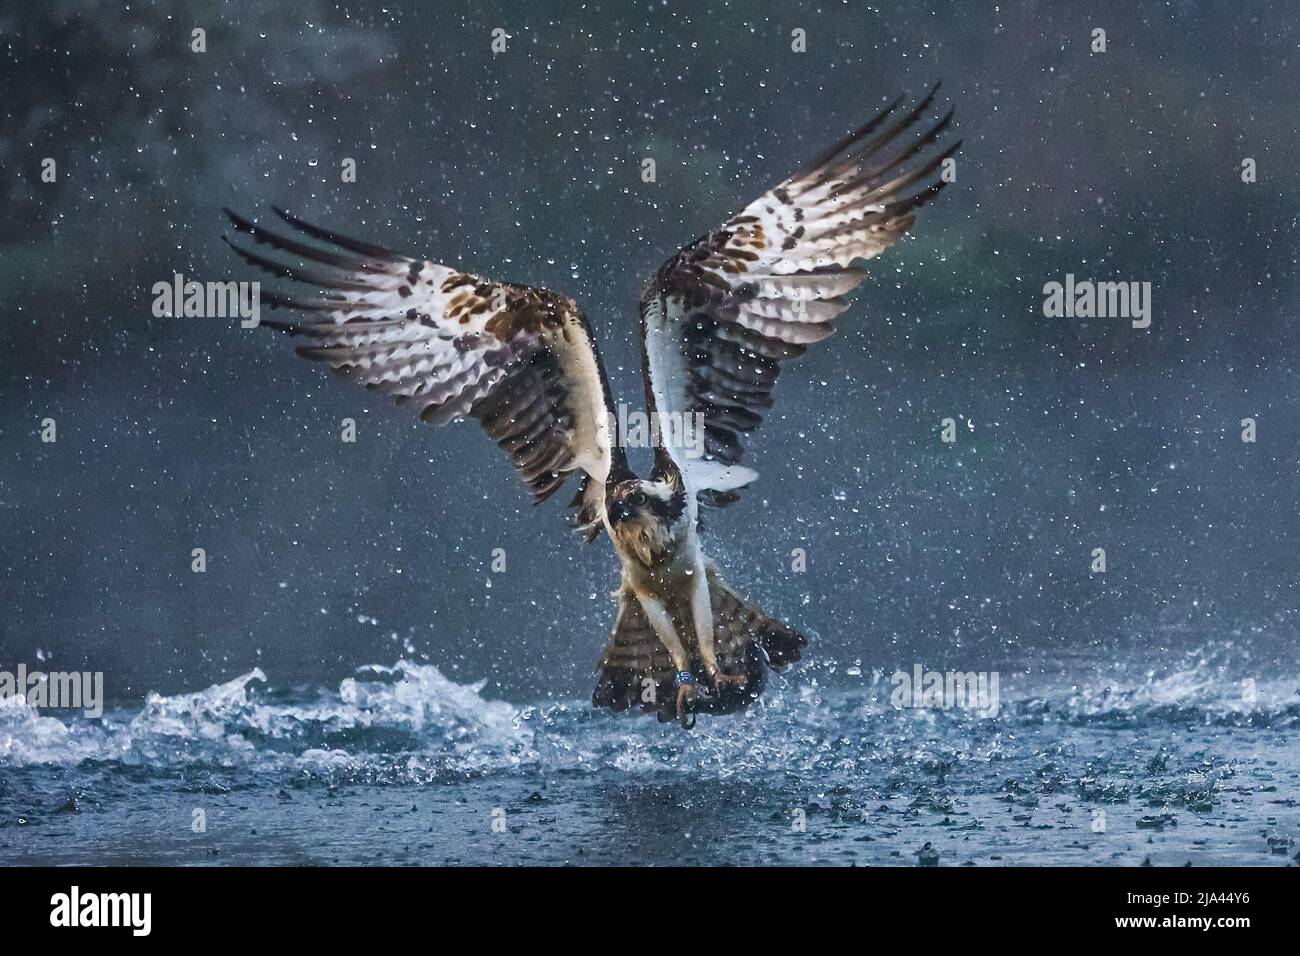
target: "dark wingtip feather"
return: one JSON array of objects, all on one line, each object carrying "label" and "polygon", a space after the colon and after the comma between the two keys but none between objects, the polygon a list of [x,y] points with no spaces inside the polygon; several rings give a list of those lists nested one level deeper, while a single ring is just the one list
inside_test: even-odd
[{"label": "dark wingtip feather", "polygon": [[291,335],[295,335],[306,334],[306,330],[298,323],[283,320],[262,318],[259,323],[259,327],[265,327]]},{"label": "dark wingtip feather", "polygon": [[360,240],[311,224],[279,207],[272,206],[273,212],[289,225],[314,238],[364,256],[388,260],[407,260],[411,258],[379,245]]},{"label": "dark wingtip feather", "polygon": [[249,236],[259,245],[268,244],[280,251],[338,269],[346,273],[374,271],[375,265],[326,249],[322,249],[289,237],[283,236],[271,231],[232,211],[227,208],[226,212],[236,230]]},{"label": "dark wingtip feather", "polygon": [[370,292],[375,287],[336,275],[332,275],[282,263],[242,247],[223,234],[222,240],[241,258],[247,263],[276,277],[296,281],[326,289],[341,291]]},{"label": "dark wingtip feather", "polygon": [[912,213],[930,201],[948,184],[945,180],[940,179],[920,192],[905,199],[889,204],[886,211],[889,216],[901,216]]},{"label": "dark wingtip feather", "polygon": [[[879,151],[909,129],[930,110],[942,82],[931,87],[923,98],[910,110],[876,135],[868,139],[867,134],[875,132],[903,99],[899,97],[882,113],[818,158],[817,162],[803,175],[813,175],[811,187],[823,185],[835,177],[848,173],[867,156]],[[938,135],[946,125],[946,119],[940,121],[932,135]],[[915,144],[904,155],[909,155],[922,144]]]},{"label": "dark wingtip feather", "polygon": [[875,130],[906,98],[905,93],[895,98],[871,119],[848,134],[832,146],[825,150],[805,166],[805,172],[812,172],[839,156],[860,140]]},{"label": "dark wingtip feather", "polygon": [[297,310],[319,312],[330,312],[340,307],[334,303],[321,301],[302,301],[275,291],[262,291],[260,300],[269,304],[273,308],[285,308]]},{"label": "dark wingtip feather", "polygon": [[256,233],[257,228],[252,221],[236,212],[232,209],[228,207],[223,207],[223,212],[238,231],[250,234]]}]

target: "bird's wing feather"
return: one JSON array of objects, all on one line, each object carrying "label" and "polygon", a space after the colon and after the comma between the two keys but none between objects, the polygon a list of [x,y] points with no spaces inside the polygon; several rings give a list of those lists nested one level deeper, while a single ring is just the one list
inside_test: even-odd
[{"label": "bird's wing feather", "polygon": [[[299,296],[262,291],[262,303],[307,314],[305,318],[263,320],[262,324],[306,339],[297,354],[326,364],[347,377],[419,407],[421,418],[441,425],[466,416],[474,418],[508,455],[537,503],[549,497],[577,470],[601,488],[612,463],[609,430],[611,402],[605,373],[587,321],[572,299],[548,290],[493,281],[319,228],[278,209],[276,213],[292,231],[269,229],[226,210],[237,231],[252,242],[226,239],[244,260],[278,277],[317,289]],[[580,521],[590,540],[599,531],[599,515],[584,507]],[[274,259],[255,246],[266,246],[280,254]]]},{"label": "bird's wing feather", "polygon": [[[598,666],[600,677],[593,694],[593,705],[621,711],[634,706],[650,713],[660,708],[660,701],[672,700],[675,669],[669,652],[653,630],[640,603],[629,590],[619,592],[619,612],[609,640]],[[648,684],[654,684],[655,693],[646,694]]]},{"label": "bird's wing feather", "polygon": [[[942,188],[941,167],[961,143],[939,150],[933,146],[951,123],[951,111],[937,120],[929,119],[937,86],[912,111],[898,113],[899,99],[793,176],[758,198],[718,229],[705,235],[665,262],[642,292],[640,305],[645,356],[647,402],[665,423],[662,433],[675,439],[668,446],[688,485],[706,504],[729,504],[757,474],[743,465],[742,435],[756,429],[772,404],[772,390],[783,364],[833,332],[832,320],[849,306],[846,297],[867,275],[852,264],[881,254],[913,225],[916,210]],[[688,426],[703,421],[703,441],[683,442]]]}]

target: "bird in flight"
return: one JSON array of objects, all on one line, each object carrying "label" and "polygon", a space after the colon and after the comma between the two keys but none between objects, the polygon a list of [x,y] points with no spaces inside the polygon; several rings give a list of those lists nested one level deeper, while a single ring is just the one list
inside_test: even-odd
[{"label": "bird in flight", "polygon": [[601,659],[592,705],[620,711],[635,707],[690,728],[697,713],[729,713],[748,707],[763,691],[768,672],[799,660],[807,639],[738,594],[702,550],[698,534],[700,506],[725,507],[758,475],[744,464],[743,437],[758,427],[773,403],[772,391],[783,365],[833,333],[832,320],[849,307],[846,297],[867,275],[857,264],[883,253],[913,225],[918,208],[944,188],[946,163],[961,145],[939,146],[953,115],[933,116],[937,86],[910,110],[899,99],[794,174],[667,260],[645,285],[640,298],[643,380],[654,451],[650,477],[641,479],[629,468],[626,440],[588,319],[573,300],[554,291],[501,282],[344,236],[279,210],[280,232],[226,211],[241,239],[226,239],[245,262],[316,291],[290,295],[262,291],[263,302],[303,314],[301,318],[263,320],[261,324],[303,338],[297,353],[419,409],[420,419],[440,424],[473,417],[510,458],[536,504],[548,499],[571,477],[577,478],[575,525],[589,543],[605,532],[621,564],[617,619]]}]

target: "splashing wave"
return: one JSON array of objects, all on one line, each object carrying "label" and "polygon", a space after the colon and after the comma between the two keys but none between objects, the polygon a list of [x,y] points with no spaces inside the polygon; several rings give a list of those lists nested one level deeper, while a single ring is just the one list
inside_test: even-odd
[{"label": "splashing wave", "polygon": [[367,666],[332,690],[303,693],[271,690],[261,669],[197,692],[166,697],[151,692],[140,711],[112,711],[100,721],[49,716],[18,700],[0,707],[0,767],[73,766],[86,762],[163,769],[201,767],[281,771],[331,779],[409,782],[528,769],[556,772],[616,771],[625,773],[696,772],[712,776],[757,775],[779,771],[850,775],[901,762],[936,762],[941,770],[998,750],[1006,734],[1043,724],[1136,727],[1153,724],[1284,729],[1300,725],[1300,701],[1293,682],[1278,679],[1244,693],[1242,685],[1212,668],[1194,667],[1163,678],[1148,674],[1125,686],[1092,686],[1017,697],[993,719],[962,711],[896,710],[889,706],[889,682],[879,675],[853,688],[824,689],[812,674],[776,685],[758,706],[736,717],[701,721],[692,735],[641,717],[594,712],[583,702],[520,707],[482,697],[483,684],[456,684],[434,667],[401,660],[391,667]]}]

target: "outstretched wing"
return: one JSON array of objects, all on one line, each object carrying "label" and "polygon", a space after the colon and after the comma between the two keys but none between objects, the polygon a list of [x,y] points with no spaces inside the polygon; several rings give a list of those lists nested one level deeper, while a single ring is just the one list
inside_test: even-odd
[{"label": "outstretched wing", "polygon": [[[832,320],[849,306],[846,297],[867,275],[851,263],[880,255],[912,226],[917,209],[942,189],[941,166],[960,147],[932,148],[951,123],[952,110],[936,121],[929,118],[937,86],[914,109],[899,114],[899,100],[816,159],[811,165],[764,194],[718,229],[701,237],[665,263],[643,290],[640,303],[646,367],[647,402],[664,423],[663,433],[674,439],[668,447],[690,486],[704,502],[721,506],[737,499],[737,491],[757,475],[741,465],[744,450],[740,436],[756,428],[772,404],[772,391],[783,363],[833,333]],[[690,426],[703,423],[703,436],[693,436]]]},{"label": "outstretched wing", "polygon": [[[299,296],[262,291],[262,303],[303,312],[308,317],[260,323],[307,339],[296,353],[326,363],[344,376],[418,406],[421,418],[441,425],[466,416],[477,418],[486,432],[507,453],[538,504],[555,492],[574,471],[585,472],[584,483],[600,489],[611,466],[609,427],[611,404],[605,373],[585,316],[571,299],[548,290],[496,282],[321,229],[280,210],[275,212],[294,232],[281,234],[226,210],[237,231],[293,261],[281,261],[227,238],[240,257],[280,278],[316,288]],[[587,507],[582,517],[592,538],[599,525],[599,512]]]}]

